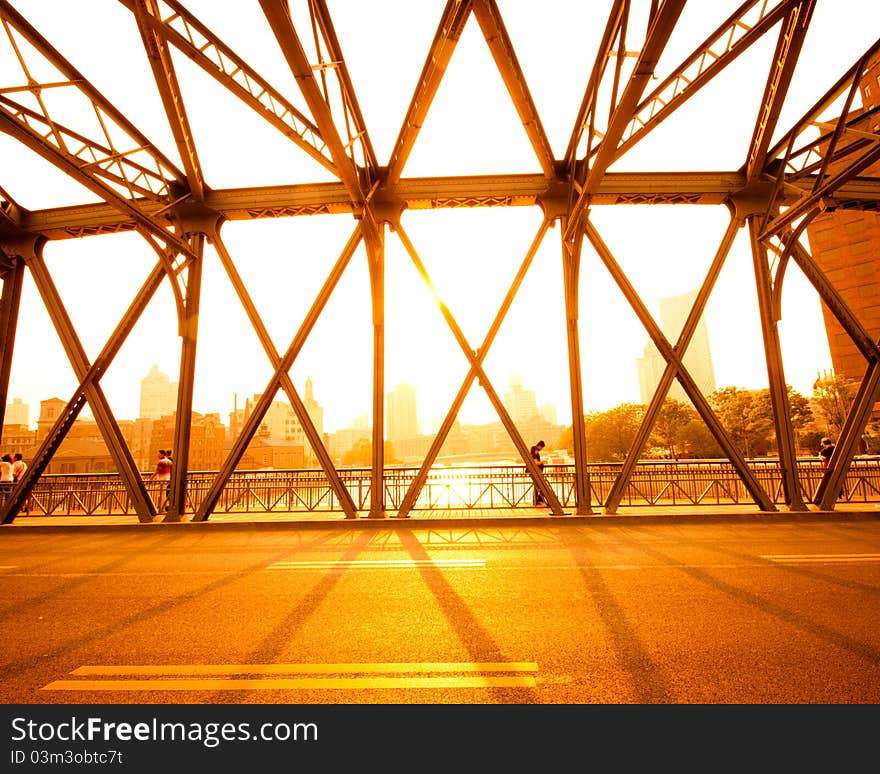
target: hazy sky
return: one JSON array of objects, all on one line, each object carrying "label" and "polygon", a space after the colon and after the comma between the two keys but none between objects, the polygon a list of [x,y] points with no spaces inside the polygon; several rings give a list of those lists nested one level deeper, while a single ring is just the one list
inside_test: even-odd
[{"label": "hazy sky", "polygon": [[[475,20],[470,19],[404,173],[408,176],[540,171]],[[541,222],[538,208],[406,211],[403,225],[473,348],[478,347]],[[328,3],[379,162],[384,165],[393,146],[444,3],[334,1]],[[355,225],[350,215],[226,223],[220,232],[280,352],[286,348]],[[117,0],[18,0],[14,5],[169,156],[177,158],[133,20]],[[775,40],[768,36],[615,165],[611,171],[739,169],[744,160]],[[593,207],[591,219],[656,317],[660,298],[698,288],[729,221],[726,207],[677,206]],[[176,66],[208,185],[215,188],[328,180],[328,173],[174,50]],[[587,10],[610,4],[552,1],[536,4],[499,0],[499,5],[557,158],[563,156],[605,19]],[[386,389],[404,381],[416,386],[422,425],[444,415],[468,369],[465,359],[395,234],[386,237]],[[560,423],[571,420],[558,226],[550,231],[486,361],[487,373],[502,396],[513,373],[537,393],[538,402],[556,404]],[[358,251],[291,372],[300,390],[310,375],[330,432],[371,411],[372,349],[366,260]],[[44,255],[89,355],[96,355],[155,261],[153,252],[133,233],[50,243]],[[271,375],[268,363],[211,248],[206,249],[194,409],[227,415],[235,400],[262,391]],[[581,272],[581,332],[586,410],[639,401],[636,364],[648,337],[598,259],[585,247]],[[706,312],[717,385],[767,386],[748,235],[742,229]],[[880,29],[880,5],[874,0],[818,0],[811,30],[780,126],[784,132],[874,41]],[[181,349],[169,289],[166,282],[101,382],[119,420],[138,414],[139,384],[154,363],[176,382]],[[34,421],[42,398],[70,398],[77,382],[29,277],[25,282],[9,395],[29,402]],[[297,104],[303,104],[256,2],[202,0],[184,4]],[[787,381],[807,395],[818,372],[831,367],[818,298],[794,266],[786,277],[781,332]],[[96,199],[3,134],[0,138],[0,184],[25,207],[40,208]],[[662,78],[740,3],[690,3],[656,73]],[[460,415],[461,421],[495,421],[495,413],[476,385]],[[94,119],[69,89],[51,95],[66,121]],[[0,70],[13,86],[23,80],[5,37],[0,38]]]}]

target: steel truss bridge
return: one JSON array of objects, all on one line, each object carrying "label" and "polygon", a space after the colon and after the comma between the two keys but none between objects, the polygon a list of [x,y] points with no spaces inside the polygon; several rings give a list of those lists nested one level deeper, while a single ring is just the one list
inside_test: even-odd
[{"label": "steel truss bridge", "polygon": [[[880,388],[880,347],[809,253],[801,236],[816,215],[840,209],[875,210],[880,199],[880,181],[868,172],[880,159],[876,109],[850,111],[880,40],[865,50],[808,111],[788,127],[779,122],[819,0],[748,0],[718,20],[715,29],[661,79],[656,68],[685,11],[686,0],[611,0],[596,4],[592,24],[603,32],[595,49],[583,51],[589,70],[565,154],[555,156],[504,20],[504,1],[452,0],[430,4],[437,28],[389,158],[377,159],[327,0],[260,0],[245,12],[262,14],[301,94],[295,100],[255,70],[179,0],[117,0],[137,29],[176,147],[176,159],[164,154],[137,123],[100,92],[27,17],[28,2],[0,0],[1,39],[12,65],[0,74],[0,129],[19,143],[22,154],[36,154],[96,196],[99,202],[41,210],[25,210],[8,192],[16,188],[0,169],[0,255],[2,259],[0,412],[6,404],[23,278],[30,273],[79,384],[1,510],[7,524],[39,490],[48,464],[85,406],[89,406],[114,460],[130,511],[143,523],[158,518],[153,500],[100,385],[108,368],[162,282],[171,283],[182,343],[169,520],[205,521],[224,503],[241,459],[278,391],[286,394],[320,463],[320,481],[346,518],[406,516],[426,498],[435,461],[470,388],[477,382],[486,393],[553,514],[571,506],[578,514],[613,513],[631,490],[646,443],[672,382],[677,379],[720,447],[744,494],[762,511],[832,509],[842,491]],[[625,462],[600,487],[588,458],[583,423],[573,423],[574,459],[568,490],[558,492],[538,467],[482,365],[542,239],[559,225],[572,417],[584,416],[578,290],[583,241],[596,252],[667,364]],[[386,238],[398,237],[429,288],[432,280],[400,221],[408,209],[488,207],[539,207],[544,219],[483,341],[468,342],[451,311],[440,301],[439,307],[470,368],[423,462],[389,504],[384,451],[384,263]],[[682,361],[738,229],[748,228],[779,453],[778,488],[739,452]],[[333,462],[288,373],[356,248],[367,254],[372,305],[372,459],[363,501]],[[406,165],[466,23],[477,23],[534,153],[534,174],[407,178]],[[797,461],[778,330],[782,279],[794,261],[865,357],[865,374],[828,469],[814,485]],[[198,483],[198,498],[188,469],[202,264],[206,242],[214,247],[274,373],[219,470]],[[679,338],[668,340],[591,220],[591,208],[623,203],[726,204],[731,218]],[[286,350],[276,348],[221,236],[225,220],[329,214],[350,214],[352,235]],[[718,75],[754,45],[769,40],[776,47],[764,81],[747,86],[760,96],[747,153],[738,168],[716,172],[621,173],[608,170],[702,89],[718,88]],[[331,175],[331,182],[294,182],[281,186],[213,190],[207,184],[171,51],[179,52],[227,89],[244,111],[253,111]],[[88,358],[42,255],[47,242],[133,230],[155,251],[155,265],[95,359]],[[66,125],[45,95],[61,91],[84,102],[97,118],[92,135]],[[829,120],[828,109],[836,103],[845,107]]]}]

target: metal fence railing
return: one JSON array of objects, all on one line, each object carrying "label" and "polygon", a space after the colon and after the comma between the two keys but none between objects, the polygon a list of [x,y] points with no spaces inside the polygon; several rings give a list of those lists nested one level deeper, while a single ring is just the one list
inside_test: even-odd
[{"label": "metal fence railing", "polygon": [[[619,505],[623,506],[690,506],[752,503],[752,499],[732,465],[723,460],[685,460],[681,461],[642,461],[636,466]],[[510,509],[532,506],[533,483],[524,465],[436,467],[430,471],[412,510]],[[334,512],[343,509],[322,470],[235,471],[225,486],[213,512],[220,513]],[[44,474],[32,489],[27,511],[32,515],[133,515],[134,509],[122,479],[117,474]],[[856,457],[847,473],[839,503],[880,502],[880,457]],[[387,468],[384,473],[385,509],[390,512],[398,510],[419,469],[415,468]],[[620,470],[620,463],[590,463],[588,469],[592,505],[601,508]],[[749,467],[776,504],[783,504],[782,479],[778,459],[750,459]],[[371,475],[369,469],[340,469],[339,474],[359,512],[370,508]],[[543,471],[564,508],[574,506],[575,472],[573,465],[547,465]],[[190,472],[187,477],[187,511],[195,511],[210,488],[216,472]],[[823,473],[820,459],[801,459],[798,471],[805,501],[812,502]],[[146,481],[147,490],[158,508],[164,499],[165,483]]]}]

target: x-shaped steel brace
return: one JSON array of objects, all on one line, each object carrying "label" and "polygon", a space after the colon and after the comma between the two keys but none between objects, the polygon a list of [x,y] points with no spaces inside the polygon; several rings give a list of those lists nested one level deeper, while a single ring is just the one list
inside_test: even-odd
[{"label": "x-shaped steel brace", "polygon": [[679,382],[725,454],[731,461],[747,489],[761,509],[765,511],[775,511],[776,507],[757,479],[717,418],[683,363],[677,348],[673,348],[647,309],[590,220],[584,222],[586,235],[656,346],[666,361],[675,368]]},{"label": "x-shaped steel brace", "polygon": [[482,364],[506,314],[545,235],[550,223],[545,219],[542,223],[536,236],[481,346],[478,350],[472,350],[467,340],[448,307],[438,294],[423,263],[409,238],[399,222],[395,224],[394,228],[418,272],[434,297],[442,314],[470,364],[470,368],[425,459],[402,500],[398,513],[398,518],[406,518],[414,506],[443,443],[474,380],[478,379],[508,432],[536,485],[555,515],[561,515],[563,510],[558,498],[545,477],[532,458],[529,450],[483,369]]}]

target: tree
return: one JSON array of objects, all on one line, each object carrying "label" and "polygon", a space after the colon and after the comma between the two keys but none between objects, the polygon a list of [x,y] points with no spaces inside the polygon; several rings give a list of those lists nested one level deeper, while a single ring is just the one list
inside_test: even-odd
[{"label": "tree", "polygon": [[853,403],[857,387],[855,381],[832,373],[827,372],[817,378],[813,385],[813,402],[818,408],[820,422],[824,423],[823,433],[839,439],[847,415]]},{"label": "tree", "polygon": [[708,399],[711,405],[718,415],[720,421],[744,456],[751,457],[766,450],[769,446],[773,428],[772,412],[768,415],[766,407],[758,395],[759,391],[750,391],[732,387],[725,387],[712,393]]},{"label": "tree", "polygon": [[682,442],[687,451],[689,458],[712,459],[724,457],[724,453],[708,427],[697,414],[682,430]]},{"label": "tree", "polygon": [[352,447],[342,455],[342,461],[344,465],[355,467],[367,467],[371,465],[372,459],[372,444],[369,439],[363,438],[355,441]]},{"label": "tree", "polygon": [[666,398],[661,407],[652,431],[651,440],[654,445],[664,447],[670,459],[677,459],[685,450],[686,443],[685,439],[687,426],[698,417],[696,411],[689,405],[674,399]]},{"label": "tree", "polygon": [[[801,443],[811,449],[814,445],[810,436],[801,432],[812,425],[814,416],[809,400],[787,384],[787,393],[791,422],[796,437]],[[775,427],[771,397],[769,389],[764,389],[754,393],[755,404],[754,409],[755,416],[764,418],[774,430],[771,431],[771,440],[775,443],[778,450],[778,444],[775,437]]]},{"label": "tree", "polygon": [[[370,467],[372,464],[372,443],[370,439],[363,438],[356,441],[352,447],[342,455],[342,463],[347,466],[354,467]],[[397,462],[391,442],[385,440],[384,445],[384,460],[386,464],[392,464]]]},{"label": "tree", "polygon": [[644,407],[636,404],[625,403],[604,412],[595,412],[587,415],[585,419],[585,427],[587,450],[587,456],[590,461],[621,461],[628,454],[644,414]]}]

